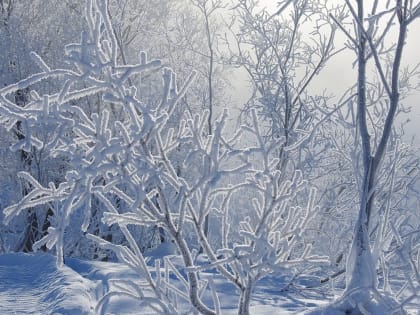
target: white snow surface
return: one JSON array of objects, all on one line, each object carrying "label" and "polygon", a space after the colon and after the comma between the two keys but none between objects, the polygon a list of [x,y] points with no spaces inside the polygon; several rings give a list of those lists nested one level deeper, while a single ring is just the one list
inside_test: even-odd
[{"label": "white snow surface", "polygon": [[[85,261],[77,259],[65,259],[65,267],[57,268],[55,256],[43,253],[36,254],[11,253],[0,255],[0,315],[27,314],[44,314],[67,315],[96,314],[95,307],[99,299],[109,290],[113,289],[113,279],[129,279],[135,281],[138,276],[125,265],[118,263],[90,261]],[[305,311],[326,302],[308,298],[304,299],[279,294],[278,289],[281,285],[281,279],[268,279],[256,287],[251,304],[252,314],[260,315],[289,314],[301,314]],[[237,313],[237,307],[238,295],[233,286],[226,284],[217,274],[205,273],[205,277],[212,277],[219,293],[222,306],[222,314],[230,315]],[[140,310],[138,301],[131,300],[125,297],[115,296],[105,306],[106,311],[101,314],[116,314],[120,315],[137,314],[147,315]]]},{"label": "white snow surface", "polygon": [[56,265],[56,258],[48,254],[34,254],[14,253],[0,255],[0,314],[4,315],[13,314],[69,314],[73,315],[92,314],[95,304],[95,285],[68,267],[58,269]]}]

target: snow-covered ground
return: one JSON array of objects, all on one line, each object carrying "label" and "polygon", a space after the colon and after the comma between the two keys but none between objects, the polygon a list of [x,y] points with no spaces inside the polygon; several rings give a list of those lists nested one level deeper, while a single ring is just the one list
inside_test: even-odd
[{"label": "snow-covered ground", "polygon": [[[117,295],[112,297],[103,307],[102,312],[98,312],[95,308],[105,293],[116,290],[116,279],[124,279],[136,282],[140,278],[125,265],[120,263],[89,261],[85,261],[77,259],[66,259],[64,268],[57,268],[55,256],[43,253],[35,254],[13,253],[0,255],[0,315],[30,314],[72,315],[94,314],[125,315],[133,314],[142,315],[154,314],[143,310],[138,301]],[[251,304],[251,314],[260,315],[280,315],[303,314],[307,311],[328,302],[327,297],[313,291],[304,291],[298,292],[292,289],[288,292],[280,292],[287,282],[287,278],[267,278],[261,281],[254,292]],[[237,314],[237,308],[238,294],[233,286],[227,284],[215,273],[208,272],[203,274],[206,278],[212,278],[221,302],[222,315],[230,315]],[[420,315],[420,310],[412,309],[407,312],[412,315]],[[175,263],[179,262],[179,257],[172,257]]]},{"label": "snow-covered ground", "polygon": [[[139,277],[124,265],[119,263],[84,261],[76,259],[66,259],[64,268],[58,269],[56,265],[55,257],[48,254],[30,254],[16,253],[0,255],[0,314],[4,315],[13,314],[95,314],[95,306],[105,292],[113,289],[113,279],[129,279],[135,281]],[[253,314],[263,315],[268,314],[299,314],[323,302],[311,297],[304,298],[290,295],[279,294],[279,289],[282,281],[278,279],[267,279],[260,284],[254,293],[251,310]],[[224,283],[214,274],[206,272],[205,277],[212,277],[219,293],[222,306],[222,314],[236,314],[236,303],[239,296],[233,287]],[[121,296],[117,296],[110,299],[105,308],[105,314],[147,314],[141,312],[137,302]]]},{"label": "snow-covered ground", "polygon": [[0,255],[0,314],[4,315],[13,314],[69,314],[73,315],[84,314],[92,314],[95,306],[95,283],[90,280],[83,277],[73,270],[67,267],[57,270],[55,257],[46,254],[32,255],[20,253],[14,254],[6,254]]}]

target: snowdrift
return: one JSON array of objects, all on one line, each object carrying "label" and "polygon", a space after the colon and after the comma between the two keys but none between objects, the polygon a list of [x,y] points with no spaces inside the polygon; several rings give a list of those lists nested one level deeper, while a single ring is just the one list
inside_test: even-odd
[{"label": "snowdrift", "polygon": [[94,283],[84,278],[68,267],[58,269],[56,265],[56,258],[48,254],[34,254],[14,253],[0,255],[0,314],[62,314],[73,315],[92,314],[95,304],[95,287]]},{"label": "snowdrift", "polygon": [[[0,255],[0,315],[17,314],[21,315],[30,314],[37,315],[41,314],[72,315],[95,314],[95,308],[98,302],[106,292],[115,291],[115,279],[130,279],[138,282],[138,276],[124,264],[108,262],[90,261],[68,258],[62,268],[57,268],[55,256],[43,253],[35,254],[14,253]],[[284,315],[301,313],[320,304],[312,299],[297,300],[286,296],[279,295],[278,288],[285,280],[267,278],[256,288],[254,299],[251,304],[252,314],[265,315],[280,314]],[[219,275],[211,273],[204,273],[205,278],[212,278],[220,295],[223,315],[232,315],[237,314],[237,304],[238,294],[232,285],[227,285]],[[138,301],[116,295],[104,307],[104,314],[128,315],[137,314],[146,314]],[[163,252],[155,252],[156,256],[161,256]],[[176,263],[180,257],[174,257]]]}]

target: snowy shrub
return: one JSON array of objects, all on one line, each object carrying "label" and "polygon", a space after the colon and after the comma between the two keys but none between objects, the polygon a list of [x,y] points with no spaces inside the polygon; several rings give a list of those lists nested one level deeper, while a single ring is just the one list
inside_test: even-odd
[{"label": "snowy shrub", "polygon": [[[37,53],[30,55],[42,71],[16,83],[0,89],[0,122],[10,130],[18,123],[22,125],[23,137],[11,147],[28,153],[33,147],[48,153],[51,157],[64,159],[68,164],[63,180],[44,185],[28,171],[19,172],[19,177],[31,188],[22,199],[4,210],[6,223],[24,210],[47,204],[52,213],[47,234],[34,244],[34,249],[56,247],[58,266],[63,265],[65,243],[71,238],[73,222],[79,222],[82,231],[102,248],[111,251],[144,279],[144,283],[118,282],[118,291],[109,292],[98,305],[98,311],[113,295],[124,295],[141,300],[144,306],[163,314],[179,314],[178,299],[183,299],[194,309],[203,314],[220,314],[218,296],[212,284],[200,279],[202,270],[215,269],[240,290],[239,314],[248,314],[252,290],[257,281],[270,274],[290,271],[299,266],[323,262],[323,258],[311,255],[311,244],[305,239],[303,231],[316,212],[315,190],[310,188],[298,170],[290,180],[280,179],[281,172],[277,169],[278,159],[272,157],[277,145],[266,145],[259,128],[255,112],[251,124],[244,126],[231,136],[224,130],[227,114],[225,110],[214,125],[211,135],[206,132],[207,116],[185,112],[176,126],[169,122],[195,76],[194,71],[182,87],[178,86],[175,73],[169,68],[163,69],[163,84],[160,102],[146,103],[142,101],[141,89],[132,83],[143,84],[146,77],[161,68],[160,60],[149,61],[143,51],[139,55],[139,62],[134,64],[119,64],[117,41],[107,11],[106,0],[88,1],[87,14],[88,31],[83,32],[80,43],[68,44],[65,49],[65,61],[71,67],[51,69]],[[139,244],[135,226],[163,228],[170,241],[174,243],[182,259],[181,267],[165,258],[162,269],[159,259],[151,270]],[[121,231],[126,246],[112,238],[103,238],[87,231],[93,223],[92,211],[100,208],[103,223]],[[106,106],[96,113],[90,113],[81,100],[98,94]],[[38,94],[34,88],[40,82],[53,79],[59,88],[52,94]],[[12,97],[17,90],[30,88],[30,100],[19,107]],[[251,195],[244,209],[238,209],[234,201],[244,192]],[[212,304],[203,303],[202,294],[207,287],[212,293]],[[207,236],[203,224],[208,215],[213,221],[213,228]],[[196,254],[201,247],[208,260],[197,265]],[[290,202],[298,193],[305,196],[301,205],[294,205]],[[244,137],[256,144],[241,148],[240,141]],[[108,108],[120,108],[121,115],[113,115]],[[175,275],[180,287],[174,285],[169,274]],[[48,137],[40,137],[40,130],[48,130]],[[198,240],[196,245],[186,241],[192,238]],[[239,224],[238,231],[232,227]]]}]

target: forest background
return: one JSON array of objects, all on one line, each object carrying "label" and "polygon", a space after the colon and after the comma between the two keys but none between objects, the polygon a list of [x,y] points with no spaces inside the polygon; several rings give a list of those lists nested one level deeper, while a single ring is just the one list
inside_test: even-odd
[{"label": "forest background", "polygon": [[[37,250],[55,253],[58,267],[64,265],[66,257],[123,262],[146,279],[143,285],[121,281],[121,293],[142,299],[147,307],[165,314],[178,313],[177,298],[185,299],[196,313],[219,314],[218,291],[199,276],[206,270],[214,269],[239,291],[238,314],[248,314],[254,288],[261,279],[282,274],[290,279],[287,289],[328,291],[324,283],[334,283],[343,290],[343,295],[326,309],[344,313],[401,313],[419,304],[420,271],[419,154],[409,135],[419,114],[409,108],[418,102],[419,74],[415,34],[420,14],[420,4],[415,1],[281,1],[268,9],[254,1],[191,0],[185,1],[52,1],[1,0],[0,116],[2,145],[0,250],[4,253]],[[145,254],[164,244],[171,246],[182,261],[181,267],[164,258],[163,263],[184,286],[180,289],[167,278],[160,278],[160,263],[150,266]],[[203,289],[211,291],[211,302],[202,298]],[[316,279],[303,288],[300,279]]]}]

